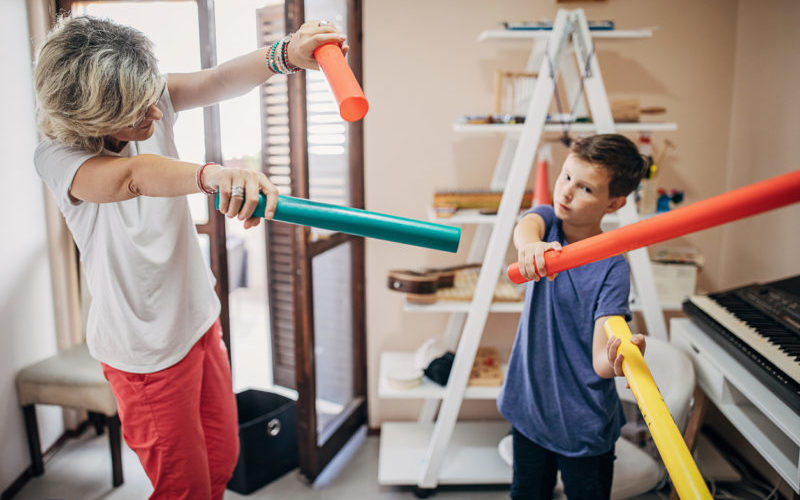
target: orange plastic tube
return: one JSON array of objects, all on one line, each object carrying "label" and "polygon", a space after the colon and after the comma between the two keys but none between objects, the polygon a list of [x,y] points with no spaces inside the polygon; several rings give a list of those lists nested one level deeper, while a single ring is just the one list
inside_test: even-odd
[{"label": "orange plastic tube", "polygon": [[[728,192],[657,216],[567,245],[559,252],[550,250],[544,253],[546,271],[549,275],[646,246],[764,212],[800,201],[800,169],[795,171]],[[528,281],[520,272],[518,262],[508,266],[507,273],[511,281],[518,284]]]},{"label": "orange plastic tube", "polygon": [[349,122],[357,121],[364,117],[368,110],[368,102],[350,67],[347,63],[340,47],[335,43],[329,43],[317,47],[314,52],[314,56],[326,77],[339,106],[340,114],[343,119]]}]

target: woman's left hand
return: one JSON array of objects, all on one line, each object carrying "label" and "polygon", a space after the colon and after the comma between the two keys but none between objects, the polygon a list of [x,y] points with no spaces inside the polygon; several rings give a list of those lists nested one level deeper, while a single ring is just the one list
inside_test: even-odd
[{"label": "woman's left hand", "polygon": [[224,168],[218,165],[210,165],[203,173],[203,184],[219,192],[219,211],[230,218],[236,217],[244,222],[245,229],[257,226],[262,218],[251,216],[259,203],[259,196],[262,192],[267,197],[264,216],[267,220],[271,219],[274,215],[279,195],[277,189],[262,172],[243,168]]},{"label": "woman's left hand", "polygon": [[321,45],[333,42],[340,46],[346,55],[348,48],[345,43],[346,37],[337,31],[336,27],[326,21],[314,20],[310,20],[305,22],[291,37],[288,47],[288,55],[289,63],[300,68],[319,70],[319,66],[313,55],[314,50]]}]

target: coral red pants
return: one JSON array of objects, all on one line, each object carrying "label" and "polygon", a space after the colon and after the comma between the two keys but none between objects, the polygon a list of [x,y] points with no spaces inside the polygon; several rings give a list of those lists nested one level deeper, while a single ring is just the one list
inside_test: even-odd
[{"label": "coral red pants", "polygon": [[237,412],[226,348],[221,338],[221,329],[219,319],[177,364],[157,372],[143,374],[124,372],[103,364],[104,373],[111,386],[117,400],[123,435],[127,444],[136,452],[154,488],[151,499],[222,499],[226,485],[233,472],[239,451]]}]

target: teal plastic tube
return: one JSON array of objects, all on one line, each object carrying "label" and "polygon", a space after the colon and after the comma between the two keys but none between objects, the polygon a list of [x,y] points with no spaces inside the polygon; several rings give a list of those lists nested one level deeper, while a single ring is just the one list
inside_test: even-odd
[{"label": "teal plastic tube", "polygon": [[[347,207],[311,201],[304,199],[280,195],[273,220],[295,224],[315,227],[360,236],[456,253],[458,248],[461,234],[460,228],[388,215]],[[266,196],[262,193],[253,215],[259,217],[265,216]],[[219,194],[216,194],[216,207],[219,208]]]}]

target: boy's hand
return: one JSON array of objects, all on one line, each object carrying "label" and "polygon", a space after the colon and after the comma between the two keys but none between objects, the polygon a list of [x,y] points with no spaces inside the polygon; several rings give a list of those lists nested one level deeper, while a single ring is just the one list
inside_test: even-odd
[{"label": "boy's hand", "polygon": [[[545,276],[546,276],[544,253],[549,250],[560,251],[562,247],[558,241],[548,242],[539,241],[521,246],[518,251],[518,260],[520,272],[526,279],[536,281]],[[551,281],[556,277],[558,273],[554,273],[547,276]]]},{"label": "boy's hand", "polygon": [[[607,352],[608,360],[613,369],[615,376],[623,376],[622,364],[624,357],[621,353],[617,354],[618,349],[620,346],[622,341],[617,337],[613,336],[608,339],[607,346]],[[631,337],[631,342],[638,347],[643,356],[647,345],[646,344],[645,336],[641,334],[636,334]]]}]

